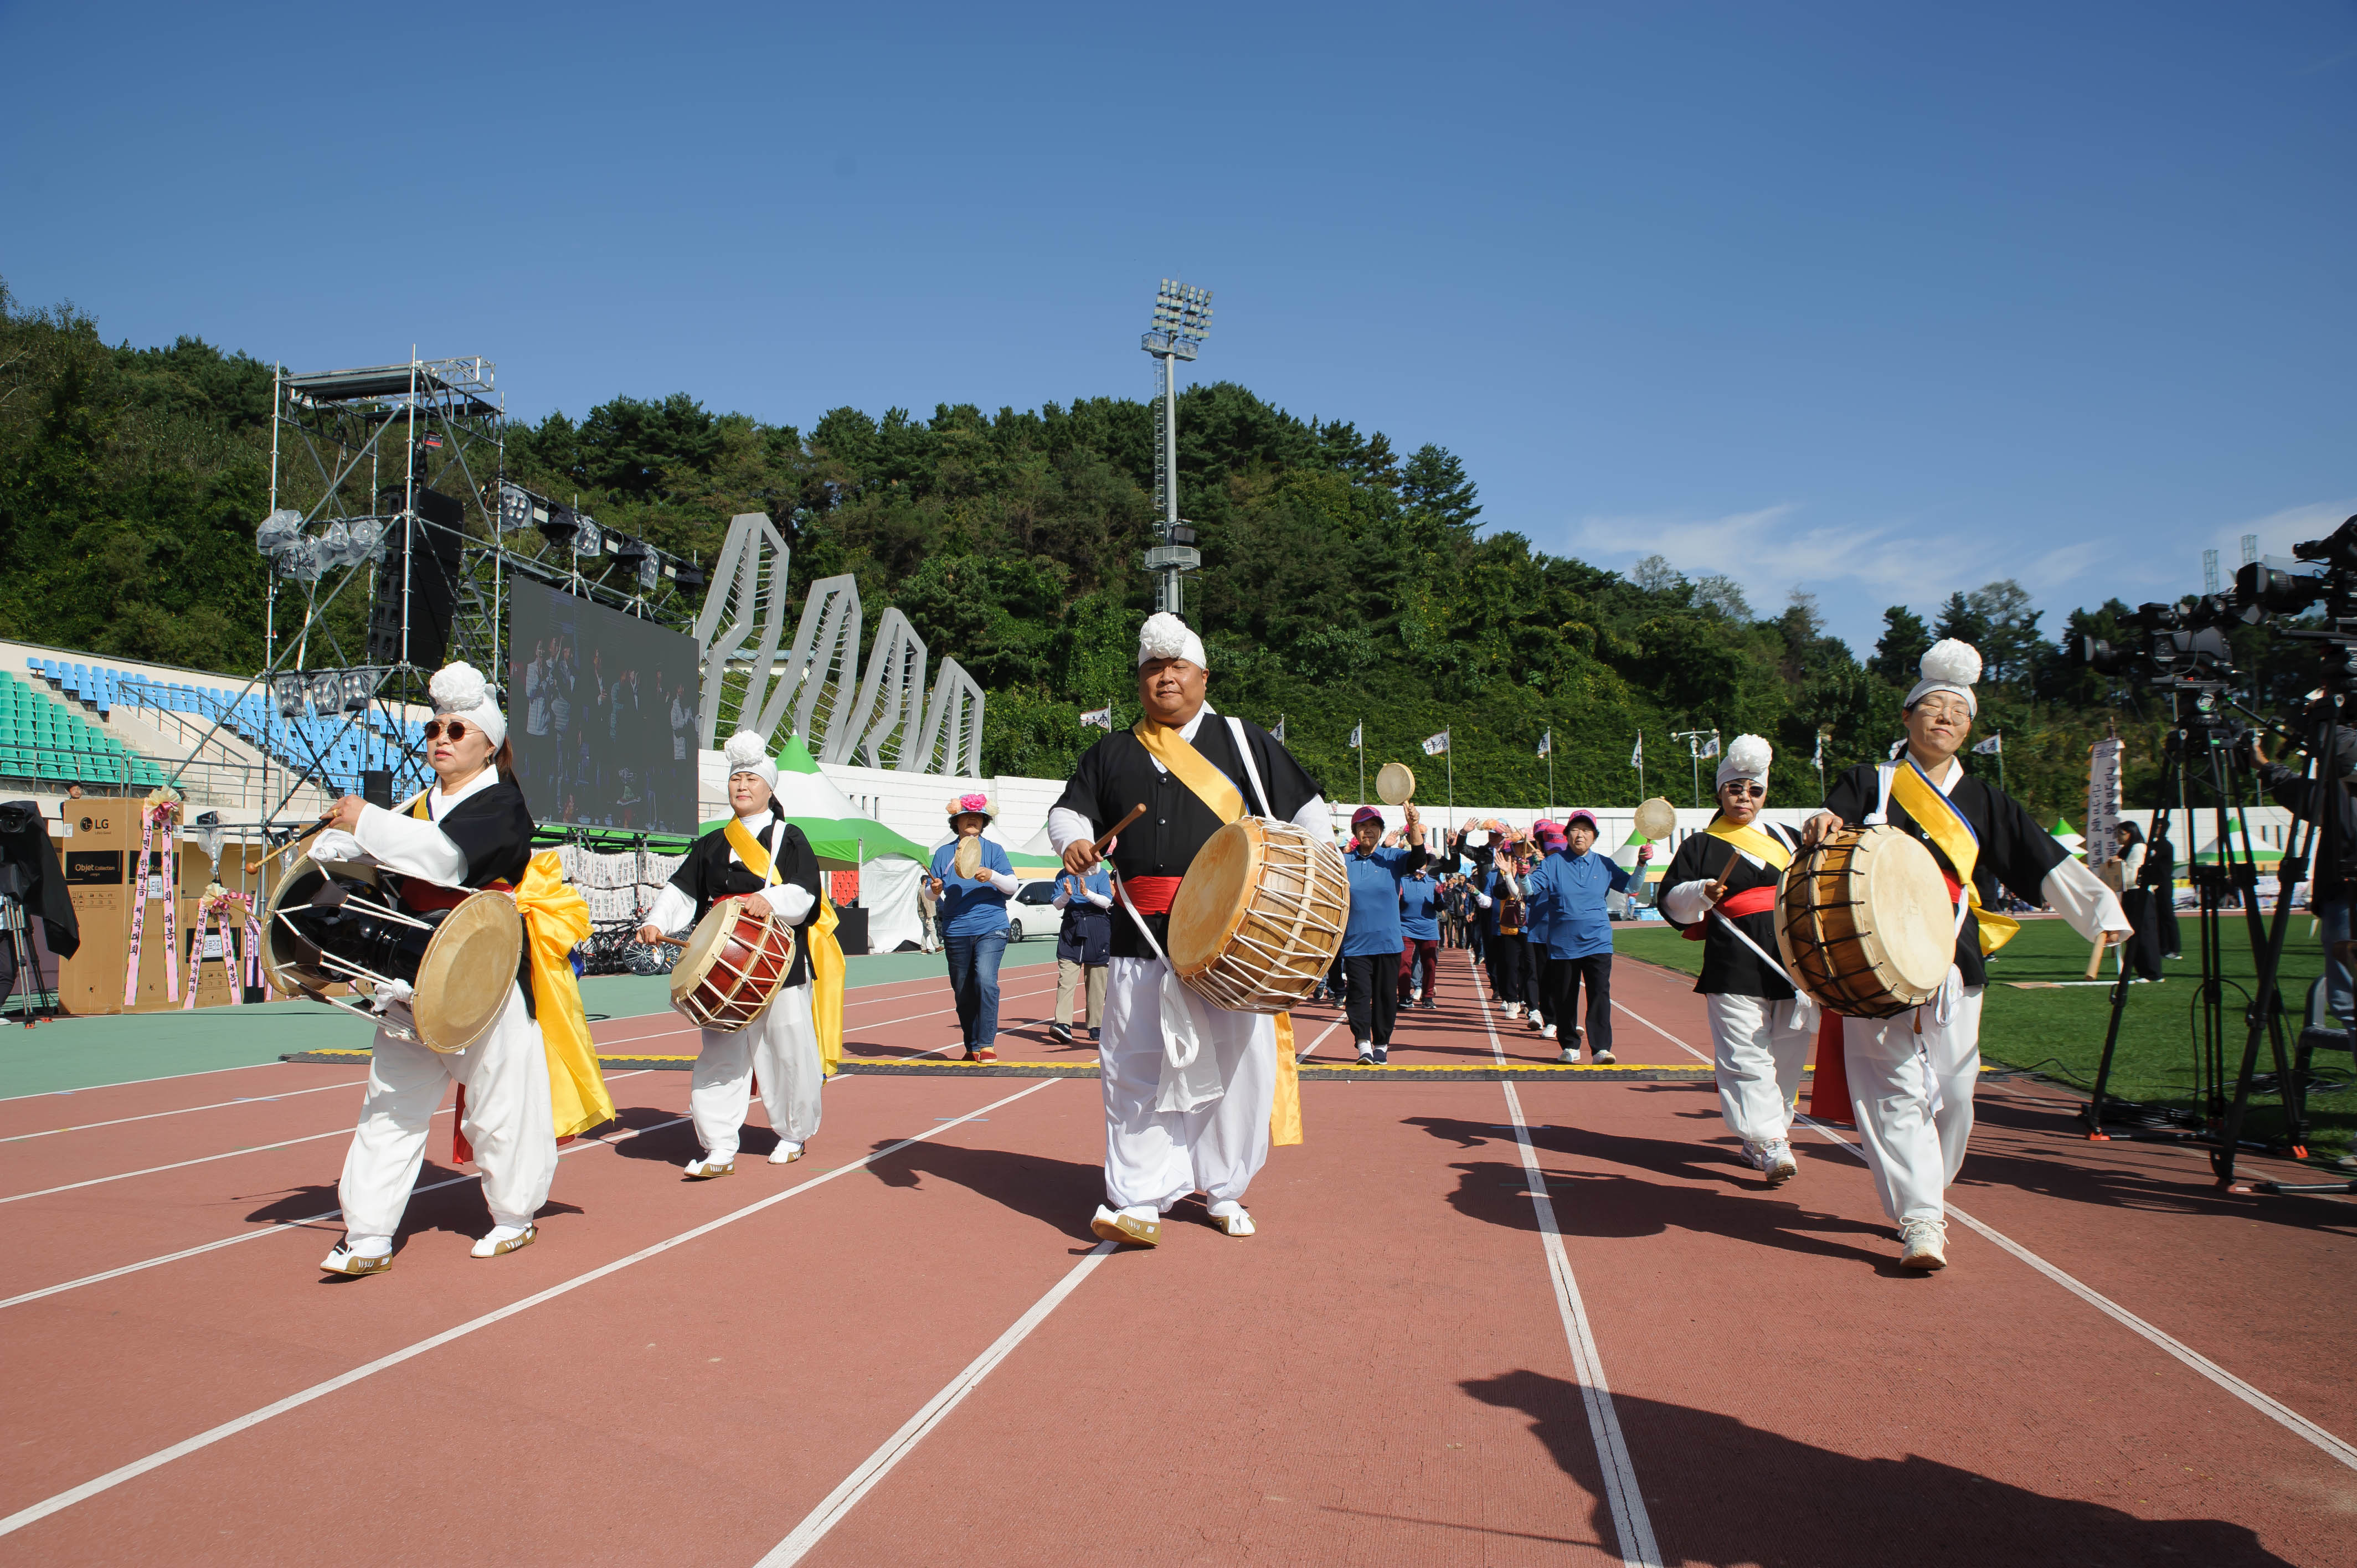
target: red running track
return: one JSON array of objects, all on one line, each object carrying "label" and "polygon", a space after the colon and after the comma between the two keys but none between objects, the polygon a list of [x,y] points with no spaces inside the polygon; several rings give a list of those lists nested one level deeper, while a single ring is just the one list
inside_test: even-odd
[{"label": "red running track", "polygon": [[[0,1563],[252,1562],[1149,1563],[2313,1563],[2357,1562],[2357,1469],[1996,1244],[1958,1225],[1946,1273],[1903,1275],[1861,1165],[1824,1137],[1803,1142],[1802,1176],[1773,1195],[1737,1162],[1706,1085],[1305,1083],[1308,1143],[1276,1152],[1252,1196],[1260,1235],[1231,1240],[1182,1205],[1159,1251],[1103,1255],[1088,1236],[1103,1123],[1088,1081],[855,1077],[835,1081],[811,1159],[712,1183],[683,1182],[684,1074],[654,1072],[615,1080],[631,1135],[568,1151],[538,1246],[490,1263],[465,1256],[486,1216],[465,1171],[430,1166],[390,1275],[326,1283],[310,1270],[335,1227],[269,1228],[332,1205],[338,1140],[262,1150],[10,1203],[6,1297],[233,1234],[257,1239],[7,1305],[0,1391],[16,1440],[0,1477]],[[2357,1272],[2357,1210],[2340,1201],[2232,1197],[2177,1152],[2073,1140],[2061,1109],[1991,1088],[1955,1203],[2083,1288],[2347,1440],[2355,1380],[2330,1349]],[[0,1144],[0,1197],[56,1184],[41,1165],[104,1176],[329,1129],[358,1104],[349,1068],[260,1069],[72,1096],[76,1123],[152,1117]],[[1706,1042],[1690,982],[1623,961],[1620,1040],[1681,1062]],[[852,1037],[895,1055],[954,1042],[938,983],[857,1000]],[[1541,1051],[1486,1020],[1469,993],[1452,1010],[1404,1015],[1396,1060]],[[0,1104],[0,1138],[57,1116]],[[343,1081],[328,1092],[221,1106],[221,1101]]]}]

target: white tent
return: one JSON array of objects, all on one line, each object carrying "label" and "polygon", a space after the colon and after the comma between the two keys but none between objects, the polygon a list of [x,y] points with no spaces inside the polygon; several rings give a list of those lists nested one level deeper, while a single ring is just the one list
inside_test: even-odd
[{"label": "white tent", "polygon": [[836,786],[821,770],[799,736],[789,736],[776,756],[779,776],[774,797],[780,812],[805,832],[823,870],[856,869],[860,875],[860,905],[867,913],[869,951],[888,952],[921,940],[922,928],[918,908],[918,889],[927,854],[921,847],[884,824],[859,814]]}]

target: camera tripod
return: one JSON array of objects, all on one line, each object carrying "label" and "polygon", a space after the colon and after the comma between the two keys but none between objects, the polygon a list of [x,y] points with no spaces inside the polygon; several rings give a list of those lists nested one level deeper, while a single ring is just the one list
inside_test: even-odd
[{"label": "camera tripod", "polygon": [[[2201,970],[2195,1026],[2196,1109],[2189,1112],[2136,1108],[2147,1125],[2114,1133],[2104,1123],[2107,1088],[2133,974],[2125,958],[2115,991],[2093,1097],[2083,1114],[2093,1141],[2118,1136],[2208,1146],[2213,1172],[2222,1185],[2234,1185],[2236,1157],[2245,1151],[2306,1158],[2308,1042],[2289,1056],[2278,979],[2296,887],[2310,857],[2335,875],[2341,856],[2340,815],[2321,791],[2341,788],[2336,779],[2320,775],[2322,760],[2331,758],[2341,695],[2328,696],[2310,713],[2315,733],[2303,742],[2309,758],[2309,798],[2327,802],[2305,836],[2296,820],[2278,863],[2276,900],[2270,919],[2258,907],[2257,863],[2246,820],[2229,809],[2248,799],[2256,781],[2247,754],[2251,731],[2208,710],[2214,692],[2190,716],[2179,711],[2164,747],[2164,768],[2151,840],[2167,845],[2171,810],[2196,766],[2206,773],[2212,800],[2216,860],[2208,865],[2192,857],[2188,865],[2197,894]],[[2228,1090],[2226,992],[2242,989],[2223,973],[2230,895],[2241,904],[2256,975],[2244,1009],[2244,1041]],[[2269,1045],[2287,1130],[2279,1144],[2244,1137],[2262,1039]],[[2137,886],[2173,903],[2173,863],[2148,853]],[[2235,1189],[2283,1192],[2357,1190],[2357,1182],[2307,1184],[2254,1182]],[[2184,809],[2188,829],[2199,819],[2190,802]]]}]

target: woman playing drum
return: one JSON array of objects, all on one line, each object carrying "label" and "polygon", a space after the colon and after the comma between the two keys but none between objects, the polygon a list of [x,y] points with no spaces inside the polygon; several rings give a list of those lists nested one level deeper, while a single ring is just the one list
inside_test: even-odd
[{"label": "woman playing drum", "polygon": [[1813,1003],[1799,998],[1782,968],[1763,956],[1777,951],[1774,906],[1780,880],[1795,847],[1791,830],[1757,822],[1767,794],[1772,751],[1764,737],[1742,734],[1729,746],[1717,771],[1717,814],[1705,832],[1690,835],[1678,848],[1664,877],[1661,908],[1666,921],[1706,947],[1695,991],[1704,994],[1714,1046],[1714,1068],[1726,1125],[1742,1142],[1744,1160],[1764,1173],[1772,1187],[1798,1174],[1788,1140],[1793,1105],[1805,1069],[1819,1015]]},{"label": "woman playing drum", "polygon": [[1961,1168],[1972,1124],[1986,959],[2018,929],[1993,908],[1999,883],[2032,901],[2051,904],[2083,938],[2129,929],[2116,897],[2000,789],[1964,774],[1957,757],[1978,710],[1973,688],[1982,667],[1975,649],[1944,639],[1927,651],[1904,708],[1907,742],[1892,762],[1852,768],[1831,786],[1824,811],[1803,830],[1805,845],[1843,826],[1891,824],[1924,842],[1948,879],[1957,928],[1954,965],[1933,1001],[1887,1018],[1844,1018],[1845,1062],[1853,1111],[1881,1203],[1899,1229],[1904,1267],[1929,1270],[1945,1267],[1943,1190]]},{"label": "woman playing drum", "polygon": [[[704,1029],[691,1083],[690,1112],[704,1154],[684,1166],[690,1178],[707,1179],[732,1175],[755,1079],[778,1140],[768,1160],[778,1165],[797,1160],[820,1124],[823,1070],[814,1017],[808,943],[798,939],[780,991],[762,1013],[739,1030]],[[722,897],[741,897],[751,915],[771,914],[790,926],[805,926],[819,903],[817,859],[804,833],[775,811],[776,765],[760,736],[740,729],[726,745],[732,822],[699,839],[651,907],[638,940],[651,946],[668,931],[694,927]]]},{"label": "woman playing drum", "polygon": [[1171,902],[1198,851],[1224,825],[1249,812],[1293,822],[1321,837],[1331,832],[1321,791],[1280,743],[1258,726],[1214,715],[1205,700],[1206,655],[1200,640],[1177,616],[1158,612],[1143,624],[1136,663],[1142,718],[1134,730],[1111,734],[1089,748],[1048,821],[1049,832],[1069,872],[1084,875],[1101,858],[1093,842],[1143,803],[1146,813],[1108,850],[1124,896],[1114,918],[1100,1069],[1106,1120],[1105,1200],[1091,1221],[1097,1235],[1144,1246],[1158,1242],[1160,1216],[1196,1189],[1206,1193],[1212,1219],[1231,1236],[1251,1235],[1254,1224],[1240,1200],[1269,1153],[1276,1075],[1275,1019],[1271,1015],[1236,1012],[1200,1000],[1186,1004],[1210,1023],[1200,1049],[1210,1059],[1209,1087],[1166,1060],[1162,1005]]},{"label": "woman playing drum", "polygon": [[[328,1273],[360,1276],[391,1268],[393,1240],[422,1164],[432,1118],[450,1080],[460,1084],[460,1134],[473,1151],[493,1226],[471,1249],[475,1258],[500,1257],[534,1240],[533,1217],[547,1199],[557,1158],[550,1071],[540,1025],[523,984],[511,983],[507,1007],[485,1037],[457,1055],[442,1055],[381,1029],[374,1039],[367,1097],[339,1187],[347,1235],[321,1263]],[[397,813],[349,796],[339,800],[309,853],[321,862],[371,862],[400,875],[402,905],[418,914],[453,908],[464,889],[515,887],[525,876],[535,823],[513,779],[505,721],[477,670],[461,661],[444,668],[429,683],[437,716],[425,726],[426,755],[438,781],[408,810]]]}]

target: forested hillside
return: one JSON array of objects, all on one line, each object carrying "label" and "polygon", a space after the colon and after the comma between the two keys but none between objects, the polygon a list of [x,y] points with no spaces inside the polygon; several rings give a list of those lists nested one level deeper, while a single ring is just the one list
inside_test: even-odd
[{"label": "forested hillside", "polygon": [[[1484,516],[1474,480],[1445,448],[1283,411],[1235,384],[1209,383],[1180,396],[1180,491],[1206,557],[1189,607],[1212,651],[1215,703],[1271,725],[1283,715],[1294,747],[1340,798],[1357,794],[1358,766],[1345,737],[1363,719],[1369,765],[1411,759],[1437,800],[1443,767],[1415,750],[1421,737],[1449,728],[1459,799],[1544,802],[1547,772],[1535,743],[1554,729],[1556,800],[1632,801],[1631,748],[1643,731],[1649,790],[1688,801],[1690,767],[1673,730],[1761,731],[1779,746],[1779,800],[1816,799],[1809,760],[1822,732],[1827,770],[1886,752],[1916,656],[1934,635],[1964,635],[1989,664],[1980,733],[2003,730],[2008,782],[2045,816],[2081,811],[2086,746],[2112,716],[2103,681],[2071,664],[2011,581],[1889,613],[1882,643],[1861,659],[1829,636],[1807,596],[1756,611],[1725,578],[1688,578],[1656,556],[1626,576],[1536,550],[1511,520]],[[857,574],[871,630],[887,605],[902,608],[938,656],[953,653],[989,689],[986,769],[1060,775],[1088,741],[1077,714],[1111,700],[1131,719],[1134,630],[1151,596],[1138,561],[1153,520],[1151,410],[1137,401],[1092,397],[1030,411],[940,405],[928,417],[835,409],[804,430],[710,411],[685,392],[511,427],[510,475],[669,548],[711,556],[734,512],[767,510],[795,541],[794,588],[837,571]],[[0,292],[0,635],[246,674],[261,663],[264,565],[251,540],[267,504],[268,365],[187,338],[166,349],[109,347],[87,315],[21,308]],[[2137,779],[2148,766],[2153,726],[2122,712]],[[2058,629],[2116,637],[2116,602]]]}]

